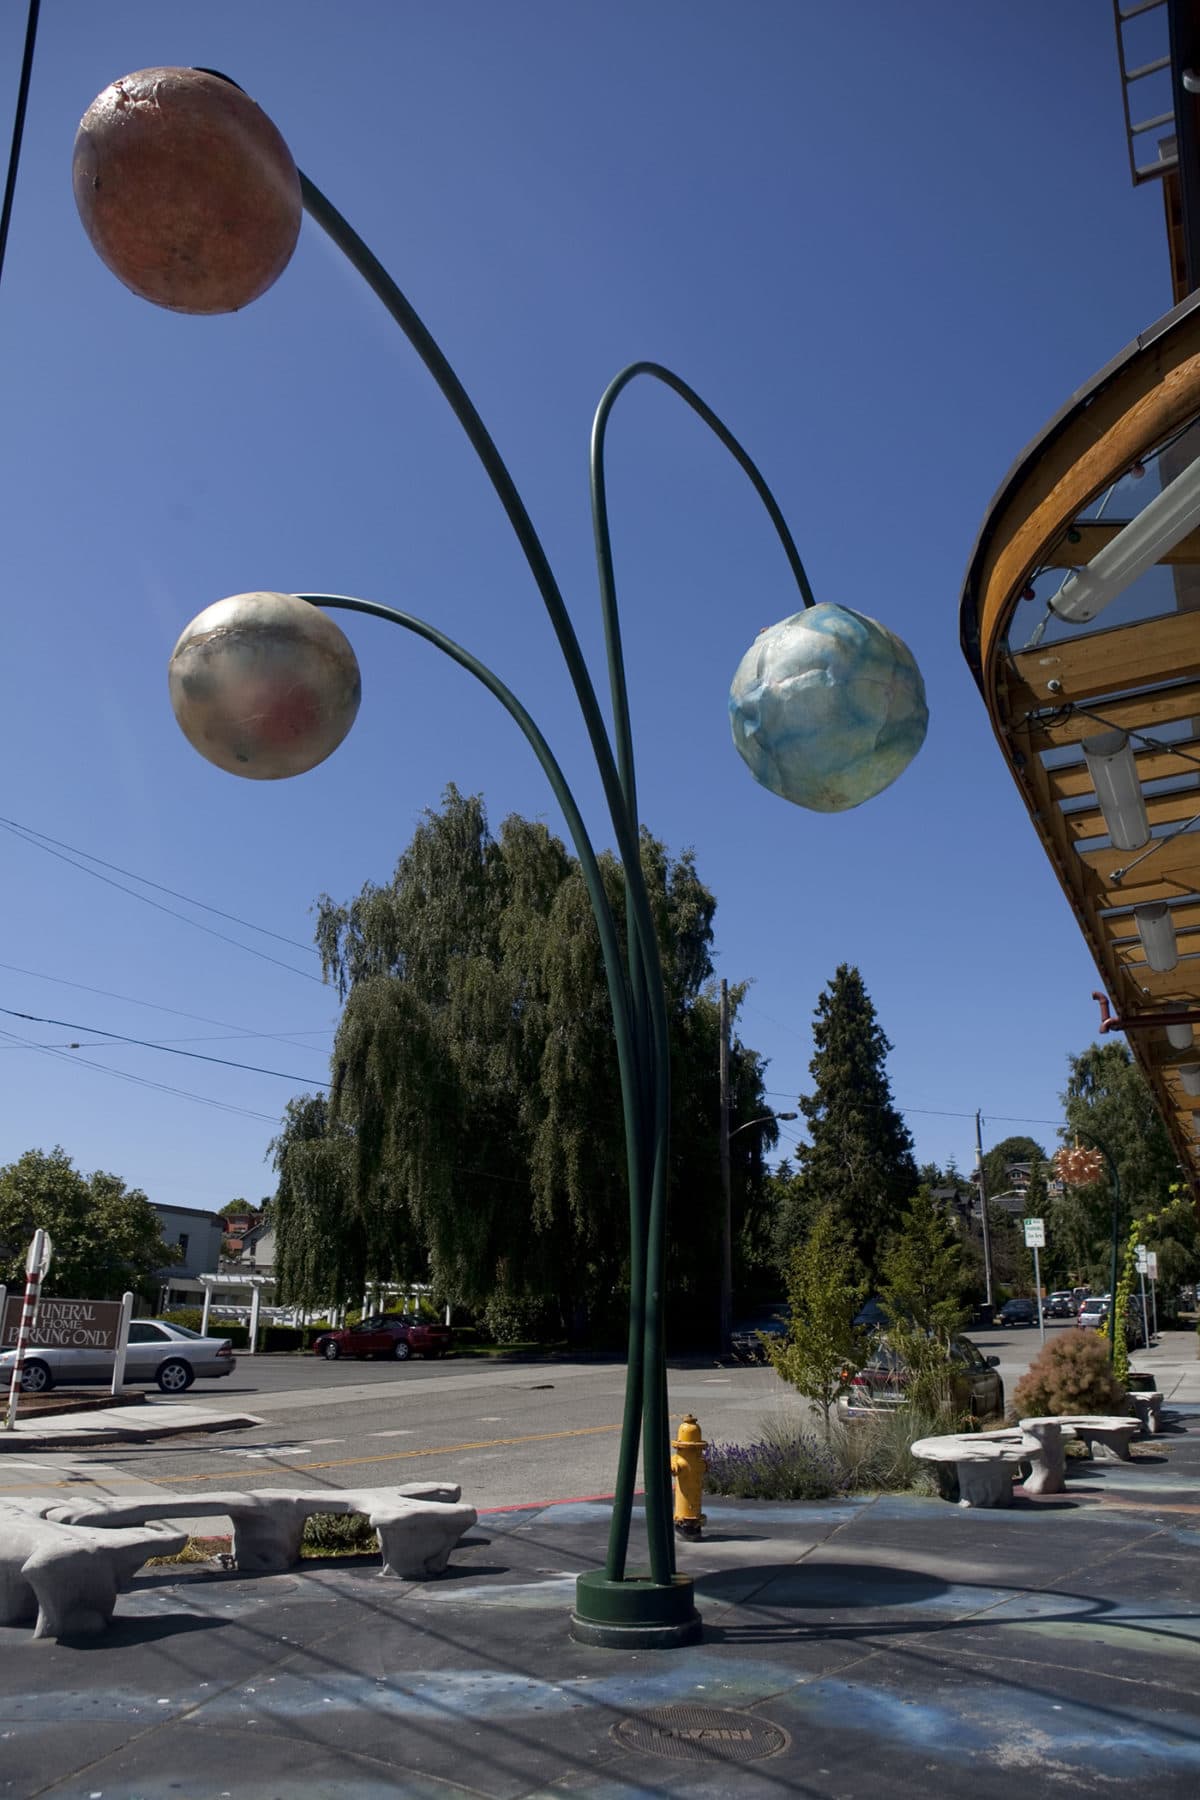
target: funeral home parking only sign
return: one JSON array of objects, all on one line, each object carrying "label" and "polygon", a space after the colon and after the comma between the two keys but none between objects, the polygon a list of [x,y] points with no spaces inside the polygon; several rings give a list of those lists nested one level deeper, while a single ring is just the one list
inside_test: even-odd
[{"label": "funeral home parking only sign", "polygon": [[[36,1344],[44,1348],[117,1350],[121,1342],[124,1310],[123,1303],[42,1298],[37,1309]],[[0,1346],[7,1350],[16,1346],[23,1301],[18,1295],[8,1299],[5,1308]]]}]

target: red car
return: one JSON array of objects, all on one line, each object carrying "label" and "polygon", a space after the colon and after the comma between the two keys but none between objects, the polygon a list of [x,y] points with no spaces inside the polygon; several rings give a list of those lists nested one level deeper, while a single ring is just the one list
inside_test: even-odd
[{"label": "red car", "polygon": [[384,1356],[403,1361],[415,1354],[431,1357],[441,1356],[452,1348],[453,1334],[448,1326],[407,1315],[374,1315],[352,1327],[325,1331],[314,1341],[314,1353],[330,1361],[343,1357]]}]

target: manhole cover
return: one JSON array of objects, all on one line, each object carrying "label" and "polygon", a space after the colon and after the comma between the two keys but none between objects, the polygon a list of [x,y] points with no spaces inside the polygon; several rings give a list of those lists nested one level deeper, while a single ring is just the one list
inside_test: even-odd
[{"label": "manhole cover", "polygon": [[787,1747],[791,1739],[782,1728],[747,1712],[691,1704],[653,1709],[628,1717],[612,1728],[615,1739],[626,1748],[687,1762],[749,1762],[771,1757]]}]

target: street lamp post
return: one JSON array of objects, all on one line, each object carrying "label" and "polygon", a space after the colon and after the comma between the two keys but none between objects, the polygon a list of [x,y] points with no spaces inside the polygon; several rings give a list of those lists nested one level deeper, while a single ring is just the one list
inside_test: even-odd
[{"label": "street lamp post", "polygon": [[[592,428],[592,510],[612,709],[612,737],[557,581],[512,477],[455,372],[409,301],[349,223],[296,165],[274,125],[237,85],[215,71],[150,68],[109,85],[86,112],[76,140],[74,184],[81,219],[101,258],[134,293],[180,313],[234,312],[266,290],[288,264],[305,211],[359,272],[415,349],[465,431],[513,528],[555,633],[587,730],[625,878],[626,942],[622,952],[594,848],[566,777],[530,712],[492,670],[430,623],[377,602],[341,595],[254,593],[219,601],[186,627],[170,660],[171,697],[179,724],[199,752],[232,773],[260,779],[302,773],[331,754],[353,723],[360,695],[356,657],[328,610],[363,613],[402,627],[443,652],[487,688],[520,727],[550,782],[578,855],[599,937],[612,1011],[624,1117],[630,1218],[628,1359],[625,1403],[606,1564],[578,1578],[572,1634],[583,1642],[646,1647],[692,1642],[701,1632],[690,1579],[674,1569],[663,1323],[669,1084],[668,1021],[659,950],[641,865],[633,749],[607,512],[603,443],[609,414],[624,386],[644,375],[673,390],[730,451],[763,502],[797,584],[802,610],[759,635],[735,675],[729,703],[735,744],[758,781],[783,797],[820,812],[854,807],[895,780],[923,742],[927,716],[920,673],[905,645],[884,627],[845,607],[816,603],[790,532],[763,476],[735,437],[689,385],[660,363],[636,362],[618,374],[603,396]],[[640,1439],[649,1570],[630,1573],[626,1565]]]},{"label": "street lamp post", "polygon": [[733,1299],[732,1276],[732,1197],[730,1140],[742,1131],[779,1120],[795,1120],[798,1115],[794,1112],[771,1112],[737,1126],[731,1131],[729,1126],[728,1055],[728,1020],[726,984],[722,982],[721,1089],[719,1131],[719,1148],[722,1191],[722,1254],[719,1302],[719,1355],[727,1358],[731,1353]]},{"label": "street lamp post", "polygon": [[1117,1306],[1119,1273],[1121,1212],[1122,1208],[1120,1179],[1117,1165],[1107,1145],[1089,1130],[1091,1145],[1059,1150],[1054,1159],[1058,1174],[1068,1184],[1082,1187],[1094,1184],[1107,1167],[1112,1199],[1111,1214],[1109,1344],[1110,1364],[1116,1356]]}]

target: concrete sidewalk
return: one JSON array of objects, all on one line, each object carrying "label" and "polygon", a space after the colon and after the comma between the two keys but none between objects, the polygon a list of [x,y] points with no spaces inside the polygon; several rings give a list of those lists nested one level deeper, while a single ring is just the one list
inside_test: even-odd
[{"label": "concrete sidewalk", "polygon": [[579,1647],[567,1635],[575,1574],[603,1562],[608,1507],[581,1503],[484,1514],[439,1580],[414,1585],[381,1579],[371,1558],[309,1562],[284,1575],[253,1578],[173,1567],[143,1571],[104,1638],[34,1645],[27,1630],[0,1629],[0,1793],[18,1800],[374,1800],[579,1795],[611,1800],[659,1796],[776,1800],[784,1794],[869,1800],[1083,1791],[1193,1800],[1200,1784],[1200,1411],[1174,1407],[1162,1438],[1139,1446],[1137,1464],[1072,1462],[1067,1493],[983,1513],[909,1495],[785,1505],[710,1500],[705,1539],[680,1547],[680,1565],[696,1577],[705,1641],[685,1650],[637,1652]]}]

